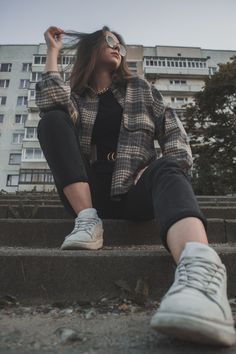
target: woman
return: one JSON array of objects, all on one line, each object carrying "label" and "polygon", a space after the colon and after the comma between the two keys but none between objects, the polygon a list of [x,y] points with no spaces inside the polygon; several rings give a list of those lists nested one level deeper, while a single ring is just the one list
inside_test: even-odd
[{"label": "woman", "polygon": [[[202,215],[187,174],[192,162],[191,152],[183,126],[173,110],[165,108],[162,97],[156,88],[141,77],[131,75],[126,62],[126,46],[121,36],[104,25],[102,29],[90,34],[83,34],[77,44],[76,56],[69,84],[65,83],[58,72],[57,61],[62,45],[63,30],[52,26],[44,33],[48,49],[46,64],[42,79],[36,86],[36,102],[40,110],[41,119],[38,126],[38,138],[49,166],[52,172],[59,195],[64,206],[75,218],[74,230],[66,237],[60,249],[100,249],[103,244],[103,235],[102,218],[142,220],[155,219],[159,226],[162,243],[174,259],[177,265],[174,283],[163,298],[159,309],[152,319],[151,324],[154,329],[185,339],[222,345],[233,345],[235,338],[234,324],[225,286],[227,277],[225,268],[216,252],[209,246],[206,233],[207,227],[206,218]],[[162,156],[157,157],[153,139],[157,139],[161,148]]]}]

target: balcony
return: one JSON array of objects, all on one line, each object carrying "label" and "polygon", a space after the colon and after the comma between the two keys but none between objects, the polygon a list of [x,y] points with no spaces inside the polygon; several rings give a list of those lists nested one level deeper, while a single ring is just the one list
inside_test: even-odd
[{"label": "balcony", "polygon": [[187,93],[189,94],[201,91],[202,87],[201,85],[165,85],[160,85],[156,84],[157,89],[161,91],[166,91],[170,93],[177,93],[175,92],[183,93]]},{"label": "balcony", "polygon": [[36,107],[35,99],[32,99],[28,100],[28,102],[27,107],[29,111],[30,112],[38,112],[39,110],[37,106]]},{"label": "balcony", "polygon": [[144,67],[144,71],[145,75],[151,74],[155,74],[159,76],[179,75],[186,76],[194,77],[195,76],[204,77],[209,75],[209,69],[207,68],[187,68],[181,67],[183,68],[177,67],[158,67],[155,66],[151,67]]},{"label": "balcony", "polygon": [[182,106],[189,104],[190,103],[192,103],[192,101],[186,102],[167,102],[166,100],[165,104],[166,102],[166,105],[176,110],[179,110],[177,109],[182,110],[186,108]]}]

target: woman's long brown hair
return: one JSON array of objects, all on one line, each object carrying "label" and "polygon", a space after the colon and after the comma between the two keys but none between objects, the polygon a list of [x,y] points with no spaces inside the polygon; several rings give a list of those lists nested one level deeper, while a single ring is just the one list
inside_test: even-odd
[{"label": "woman's long brown hair", "polygon": [[[93,76],[95,72],[96,61],[100,54],[104,43],[105,36],[108,31],[114,34],[118,39],[120,43],[127,47],[121,35],[116,32],[110,30],[109,26],[103,26],[101,30],[96,31],[92,33],[85,33],[70,31],[65,33],[73,38],[72,45],[66,46],[66,51],[76,50],[75,58],[69,80],[70,82],[71,90],[77,94],[81,95],[86,89],[87,85],[91,85],[93,81]],[[116,82],[121,86],[125,86],[127,82],[130,78],[134,76],[131,72],[126,61],[126,57],[122,57],[122,59],[119,67],[112,75],[112,80]],[[63,53],[63,48],[61,53]]]}]

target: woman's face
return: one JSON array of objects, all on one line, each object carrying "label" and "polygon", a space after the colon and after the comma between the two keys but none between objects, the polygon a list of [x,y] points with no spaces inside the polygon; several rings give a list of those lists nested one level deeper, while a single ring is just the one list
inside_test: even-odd
[{"label": "woman's face", "polygon": [[105,35],[104,38],[104,44],[102,48],[101,54],[99,58],[99,63],[107,67],[108,65],[111,69],[112,70],[116,70],[120,66],[122,58],[119,51],[119,42],[118,38],[112,33],[110,32],[106,32],[106,34],[108,34],[114,38],[116,44],[118,44],[115,48],[110,48],[106,42]]}]

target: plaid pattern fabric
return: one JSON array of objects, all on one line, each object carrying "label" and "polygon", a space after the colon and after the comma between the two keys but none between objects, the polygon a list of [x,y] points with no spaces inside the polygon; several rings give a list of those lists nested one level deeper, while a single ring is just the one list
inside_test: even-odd
[{"label": "plaid pattern fabric", "polygon": [[[135,178],[140,170],[154,160],[158,158],[154,145],[154,140],[158,141],[163,155],[168,155],[178,162],[183,170],[186,171],[192,166],[192,156],[186,132],[181,122],[173,109],[165,107],[160,93],[155,86],[149,83],[144,79],[137,76],[129,79],[126,89],[120,87],[113,82],[111,88],[113,94],[122,107],[123,111],[122,122],[119,135],[117,149],[117,156],[112,177],[111,194],[111,198],[119,200],[119,195],[127,192],[133,184]],[[40,117],[43,117],[46,111],[60,107],[67,109],[70,114],[78,118],[77,123],[82,151],[88,159],[90,159],[91,149],[91,142],[92,132],[98,109],[99,100],[98,96],[85,94],[80,96],[71,91],[70,86],[64,82],[59,73],[55,72],[48,72],[42,74],[42,80],[36,83],[36,103],[40,111]]]}]

